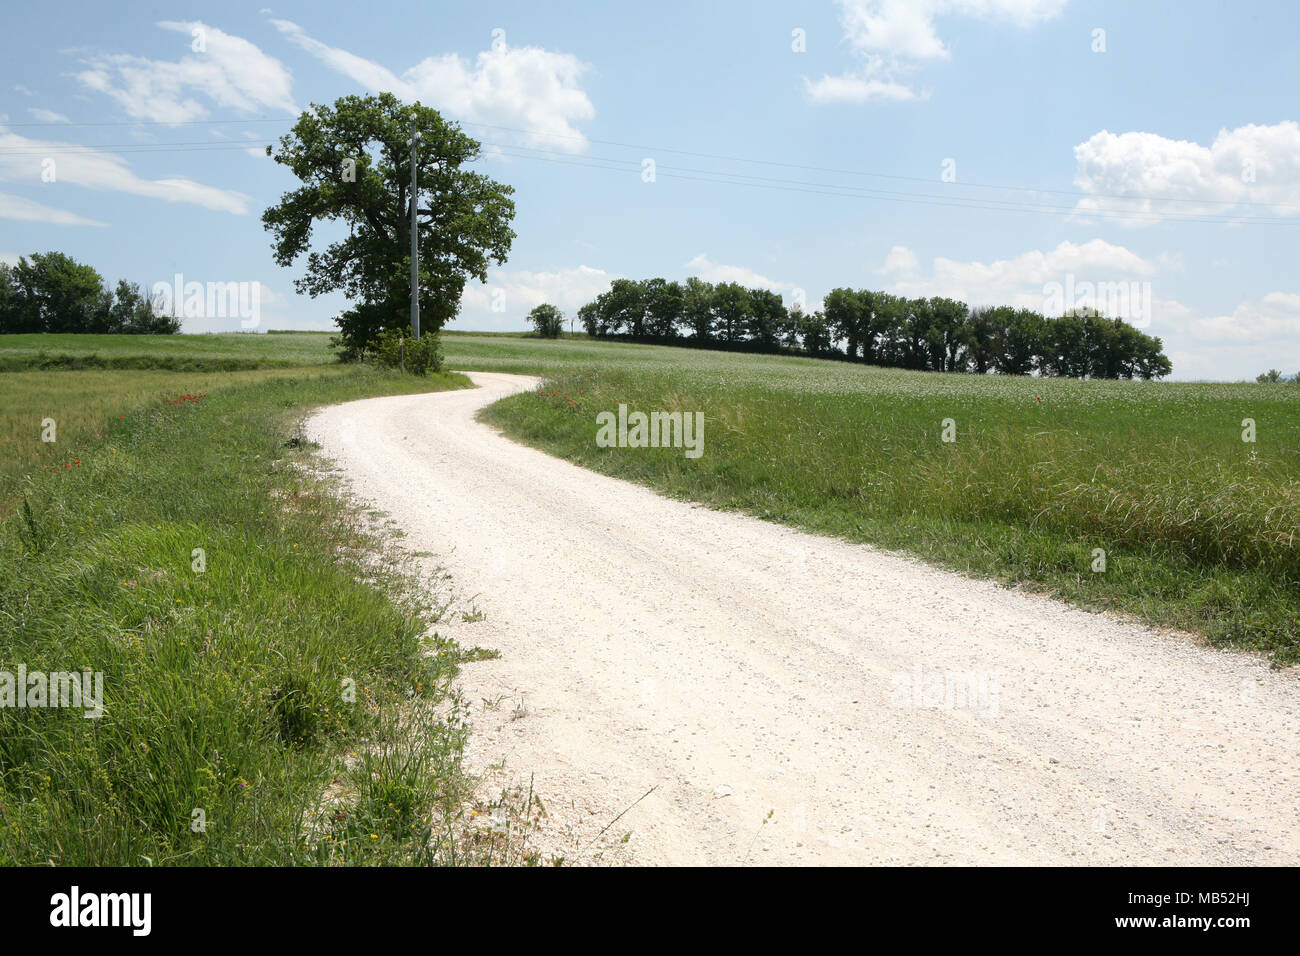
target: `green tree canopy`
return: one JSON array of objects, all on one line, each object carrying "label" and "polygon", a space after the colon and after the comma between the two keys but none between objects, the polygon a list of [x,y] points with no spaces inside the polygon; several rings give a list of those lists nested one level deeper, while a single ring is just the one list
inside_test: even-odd
[{"label": "green tree canopy", "polygon": [[[263,225],[272,233],[275,262],[288,267],[306,253],[306,274],[294,282],[298,292],[314,296],[339,290],[359,305],[338,319],[345,349],[355,354],[372,347],[381,331],[409,324],[410,260],[410,202],[427,211],[419,216],[419,296],[422,331],[435,332],[458,313],[463,286],[470,277],[486,281],[489,264],[504,264],[515,234],[510,226],[515,210],[512,188],[465,167],[480,157],[480,144],[430,107],[405,105],[389,92],[373,96],[345,96],[330,106],[314,104],[268,154],[302,182],[263,213]],[[330,220],[346,225],[348,234],[320,250],[310,249],[314,226]],[[418,196],[411,197],[410,139],[413,128],[420,135],[417,152]]]},{"label": "green tree canopy", "polygon": [[110,290],[97,270],[58,251],[21,257],[14,267],[0,264],[0,333],[176,333],[182,324],[173,317],[156,313],[138,285],[124,280],[118,282],[116,290]]},{"label": "green tree canopy", "polygon": [[564,315],[559,308],[549,303],[542,303],[530,311],[528,318],[536,332],[543,337],[552,338],[558,338],[563,330]]}]

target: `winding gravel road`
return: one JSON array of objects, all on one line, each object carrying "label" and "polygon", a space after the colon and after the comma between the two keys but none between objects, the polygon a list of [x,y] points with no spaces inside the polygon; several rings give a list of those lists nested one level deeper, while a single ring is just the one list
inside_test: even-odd
[{"label": "winding gravel road", "polygon": [[548,810],[537,846],[575,862],[663,864],[1297,864],[1300,854],[1300,682],[1249,655],[1215,651],[1188,639],[931,568],[907,558],[669,499],[516,444],[474,420],[476,410],[537,380],[498,373],[472,373],[476,390],[370,399],[321,410],[306,431],[341,468],[354,494],[391,515],[412,551],[428,550],[451,575],[463,610],[481,609],[484,619],[439,625],[463,643],[500,649],[501,659],[466,664],[461,683],[474,708],[467,762],[493,788],[533,785]]}]

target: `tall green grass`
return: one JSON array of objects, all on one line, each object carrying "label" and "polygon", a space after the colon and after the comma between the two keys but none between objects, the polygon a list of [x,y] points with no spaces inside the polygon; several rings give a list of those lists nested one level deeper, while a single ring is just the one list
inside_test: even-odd
[{"label": "tall green grass", "polygon": [[[351,368],[342,374],[291,376],[215,388],[196,401],[168,403],[163,392],[66,448],[74,467],[22,477],[23,506],[0,527],[0,670],[102,671],[107,712],[97,720],[68,709],[0,709],[0,864],[123,865],[454,862],[466,857],[455,827],[467,794],[457,768],[464,730],[449,685],[462,653],[434,633],[438,597],[416,591],[405,567],[314,472],[296,425],[306,407],[385,393],[462,387],[462,376],[417,379]],[[195,548],[204,550],[206,566],[197,571]]]},{"label": "tall green grass", "polygon": [[[77,457],[78,451],[102,439],[124,414],[144,404],[157,406],[186,393],[214,393],[223,388],[285,378],[288,373],[278,368],[228,372],[185,372],[170,370],[131,371],[94,369],[79,371],[23,371],[0,374],[0,447],[5,451],[0,460],[0,518],[11,511],[26,480],[63,468]],[[316,366],[295,370],[291,376],[304,384],[315,379],[349,374],[342,366]],[[46,419],[54,420],[56,442],[40,441]]]}]

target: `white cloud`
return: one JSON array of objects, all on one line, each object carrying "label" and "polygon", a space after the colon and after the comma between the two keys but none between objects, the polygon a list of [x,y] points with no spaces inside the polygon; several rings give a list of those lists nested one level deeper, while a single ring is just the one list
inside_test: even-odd
[{"label": "white cloud", "polygon": [[616,275],[590,266],[581,265],[552,272],[510,271],[498,269],[490,273],[487,284],[468,283],[462,295],[462,309],[491,313],[495,300],[506,310],[502,314],[516,320],[537,305],[550,302],[568,313],[576,309],[606,290]]},{"label": "white cloud", "polygon": [[37,108],[29,108],[28,111],[34,118],[41,122],[52,123],[65,123],[70,122],[69,118],[62,114],[53,111]]},{"label": "white cloud", "polygon": [[22,84],[17,84],[14,88],[15,91],[29,97],[36,95],[30,88]]},{"label": "white cloud", "polygon": [[918,93],[906,84],[893,81],[870,79],[852,75],[831,76],[827,75],[816,81],[804,79],[806,96],[814,103],[863,103],[875,100],[902,102],[928,98],[929,93]]},{"label": "white cloud", "polygon": [[749,288],[761,288],[776,291],[787,291],[796,288],[795,284],[771,279],[745,267],[716,263],[709,259],[706,253],[701,253],[685,264],[686,274],[696,276],[710,283],[719,283],[734,282]]},{"label": "white cloud", "polygon": [[527,130],[520,136],[528,143],[576,153],[587,149],[587,138],[572,124],[594,117],[595,110],[580,81],[587,68],[577,57],[529,46],[515,48],[500,42],[471,62],[454,53],[427,57],[399,76],[382,65],[308,36],[296,23],[284,20],[270,21],[295,44],[372,92],[390,91],[406,101],[418,100],[465,121]]},{"label": "white cloud", "polygon": [[1300,214],[1300,123],[1285,121],[1272,126],[1252,125],[1220,131],[1209,147],[1194,142],[1168,139],[1153,133],[1129,132],[1117,135],[1104,130],[1074,148],[1077,169],[1074,184],[1092,195],[1076,203],[1076,215],[1106,214],[1127,225],[1145,225],[1167,216],[1291,216]]},{"label": "white cloud", "polygon": [[[210,112],[199,96],[222,108],[249,113],[268,109],[299,112],[291,96],[292,76],[280,61],[264,53],[253,43],[197,21],[161,21],[158,27],[187,35],[182,47],[190,51],[175,61],[153,60],[121,53],[91,57],[85,62],[89,69],[74,74],[86,89],[106,94],[116,100],[131,117],[146,121],[175,124],[201,119]],[[194,31],[202,31],[203,51],[192,51]]]},{"label": "white cloud", "polygon": [[1182,326],[1189,336],[1200,341],[1241,344],[1283,343],[1291,347],[1293,354],[1300,339],[1300,293],[1271,292],[1259,299],[1242,302],[1228,315],[1188,319]]},{"label": "white cloud", "polygon": [[904,101],[926,97],[904,82],[905,77],[925,62],[947,59],[951,54],[937,33],[936,18],[960,16],[1028,28],[1059,16],[1069,0],[839,0],[844,37],[860,63],[858,69],[838,76],[825,75],[817,81],[805,80],[806,95],[813,103],[866,102],[871,100]]},{"label": "white cloud", "polygon": [[1247,299],[1226,315],[1198,317],[1185,315],[1166,340],[1170,344],[1169,357],[1179,378],[1252,378],[1270,368],[1278,368],[1290,375],[1300,372],[1300,294],[1275,291],[1256,299]]},{"label": "white cloud", "polygon": [[0,218],[43,223],[53,225],[74,225],[105,226],[105,223],[83,217],[67,211],[58,209],[30,200],[9,194],[0,193]]},{"label": "white cloud", "polygon": [[1098,239],[1081,244],[1064,241],[1049,251],[1032,250],[1011,258],[989,262],[973,261],[963,262],[940,257],[934,258],[930,275],[921,275],[915,254],[905,247],[897,246],[891,250],[881,271],[894,280],[890,291],[911,297],[945,296],[959,299],[974,305],[1003,305],[1041,309],[1044,302],[1044,286],[1050,283],[1065,283],[1068,276],[1074,276],[1074,282],[1108,283],[1150,279],[1157,271],[1156,264],[1125,248]]},{"label": "white cloud", "polygon": [[913,251],[903,246],[894,246],[886,258],[881,271],[886,274],[901,276],[907,276],[916,273],[919,268],[919,259]]},{"label": "white cloud", "polygon": [[71,144],[24,137],[0,128],[0,179],[39,182],[45,160],[53,160],[55,180],[50,186],[70,184],[96,190],[121,192],[174,202],[190,203],[217,211],[247,214],[249,197],[241,193],[204,185],[185,178],[172,178],[153,180],[141,178],[130,169],[122,157],[109,153],[89,151]]}]

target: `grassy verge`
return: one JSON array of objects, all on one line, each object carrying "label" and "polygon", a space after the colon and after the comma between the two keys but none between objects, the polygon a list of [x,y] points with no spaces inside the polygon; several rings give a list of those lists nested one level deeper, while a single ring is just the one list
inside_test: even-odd
[{"label": "grassy verge", "polygon": [[[576,344],[515,342],[491,358],[449,353],[459,367],[493,366],[548,373],[545,389],[507,399],[485,411],[484,418],[516,438],[588,467],[645,484],[665,493],[824,533],[912,553],[952,569],[1053,593],[1083,606],[1127,612],[1149,622],[1201,632],[1213,642],[1267,652],[1281,665],[1300,661],[1300,406],[1292,389],[1258,385],[1098,382],[936,375],[776,357],[702,355],[668,366],[645,347],[630,346],[619,359],[602,352],[582,370],[575,369]],[[595,415],[623,404],[644,411],[702,411],[706,422],[703,457],[690,461],[680,449],[598,448]],[[1242,441],[1244,418],[1255,420],[1256,442]],[[943,420],[953,419],[956,441],[942,441]]]},{"label": "grassy verge", "polygon": [[337,358],[328,348],[329,333],[276,334],[218,334],[150,335],[73,334],[17,334],[0,336],[0,371],[8,372],[26,369],[168,369],[188,372],[225,371],[332,364]]},{"label": "grassy verge", "polygon": [[[0,672],[101,672],[105,714],[93,720],[74,708],[0,709],[0,864],[118,865],[451,862],[500,854],[500,838],[466,840],[460,817],[467,795],[458,768],[463,729],[449,683],[463,654],[431,633],[436,601],[412,588],[406,568],[313,473],[296,425],[306,407],[385,393],[461,387],[464,379],[449,375],[422,380],[351,369],[318,374],[164,384],[140,408],[139,378],[122,373],[57,373],[100,403],[67,401],[64,419],[105,417],[104,424],[60,432],[56,447],[72,467],[8,470],[24,502],[0,528]],[[44,417],[44,398],[5,375],[6,414]],[[79,375],[121,375],[119,390],[77,379]],[[168,402],[183,393],[205,397]]]},{"label": "grassy verge", "polygon": [[[102,440],[125,413],[144,405],[165,405],[185,394],[213,394],[227,387],[257,384],[287,377],[284,370],[191,373],[169,370],[130,372],[95,369],[80,371],[25,371],[0,374],[0,446],[6,451],[0,462],[0,516],[10,513],[29,476],[44,476],[76,459],[78,452]],[[293,380],[305,383],[347,376],[348,371],[339,365],[294,370]],[[46,420],[54,421],[53,442],[40,441]]]}]

